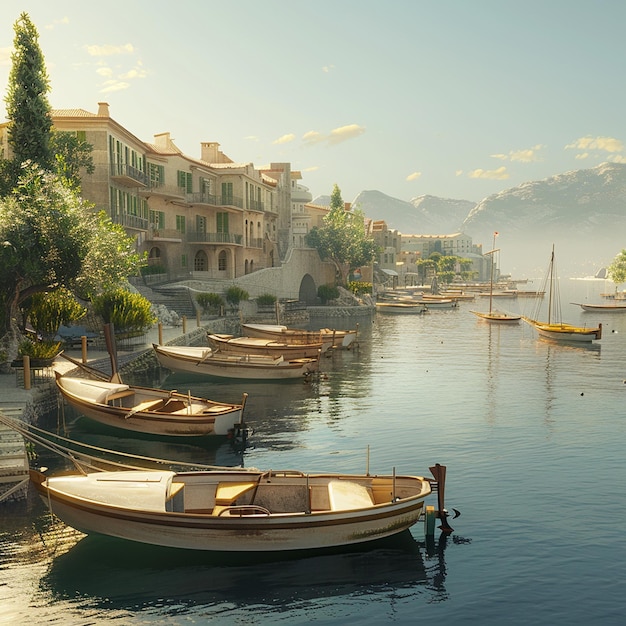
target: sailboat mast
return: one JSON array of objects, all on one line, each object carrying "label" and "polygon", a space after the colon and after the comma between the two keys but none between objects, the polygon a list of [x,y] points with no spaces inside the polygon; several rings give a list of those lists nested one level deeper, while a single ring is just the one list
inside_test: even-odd
[{"label": "sailboat mast", "polygon": [[550,324],[552,320],[552,310],[553,290],[554,268],[554,243],[553,245],[550,264],[549,279],[550,283],[549,288],[548,315],[548,324]]},{"label": "sailboat mast", "polygon": [[492,312],[493,290],[494,269],[495,259],[495,244],[497,233],[496,231],[493,237],[493,242],[492,249],[493,253],[491,257],[491,265],[490,288],[490,300],[489,313],[491,316]]}]

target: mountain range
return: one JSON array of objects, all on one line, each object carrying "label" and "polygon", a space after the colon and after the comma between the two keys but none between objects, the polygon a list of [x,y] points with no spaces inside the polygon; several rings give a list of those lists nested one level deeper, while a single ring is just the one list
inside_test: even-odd
[{"label": "mountain range", "polygon": [[[560,275],[570,277],[593,275],[602,267],[608,265],[619,252],[626,247],[626,164],[604,163],[593,168],[571,171],[541,180],[528,182],[487,197],[478,202],[425,195],[404,201],[373,190],[359,192],[351,205],[361,210],[369,219],[386,221],[388,227],[404,234],[450,234],[461,232],[471,236],[475,244],[482,244],[484,251],[491,250],[494,232],[498,232],[496,245],[500,250],[500,267],[502,272],[512,274],[514,278],[540,278],[545,274],[553,245]],[[322,196],[313,200],[314,204],[329,205],[329,197]]]}]

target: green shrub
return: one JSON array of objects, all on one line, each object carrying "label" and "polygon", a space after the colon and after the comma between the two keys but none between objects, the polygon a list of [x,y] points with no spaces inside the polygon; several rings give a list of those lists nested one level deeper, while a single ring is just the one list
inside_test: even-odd
[{"label": "green shrub", "polygon": [[240,287],[235,285],[229,287],[225,294],[226,300],[233,308],[236,308],[242,300],[247,300],[249,296],[248,292]]},{"label": "green shrub", "polygon": [[60,325],[67,325],[84,317],[87,311],[68,290],[62,288],[55,291],[43,293],[36,293],[27,300],[24,307],[33,328],[44,337],[51,338],[57,333]]},{"label": "green shrub", "polygon": [[372,294],[372,283],[364,281],[352,281],[348,283],[348,288],[354,295],[359,296],[365,294]]},{"label": "green shrub", "polygon": [[270,306],[275,304],[277,299],[275,295],[269,293],[260,294],[256,299],[257,304],[263,306]]},{"label": "green shrub", "polygon": [[339,297],[339,291],[336,285],[330,284],[326,284],[318,286],[317,294],[323,304],[327,304],[328,302],[333,300]]},{"label": "green shrub", "polygon": [[18,356],[28,356],[32,359],[45,359],[52,358],[58,355],[61,349],[61,342],[47,341],[34,341],[30,339],[25,339],[18,345]]},{"label": "green shrub", "polygon": [[128,333],[135,334],[141,334],[150,328],[156,320],[151,310],[151,302],[138,293],[132,293],[123,289],[116,289],[97,296],[93,301],[93,307],[95,312],[100,315],[105,323],[113,324],[116,334]]},{"label": "green shrub", "polygon": [[166,268],[161,264],[150,264],[141,267],[140,270],[141,275],[144,276],[158,274],[163,274],[167,273]]},{"label": "green shrub", "polygon": [[196,295],[196,300],[205,313],[212,313],[219,312],[220,308],[226,303],[220,294],[203,292]]}]

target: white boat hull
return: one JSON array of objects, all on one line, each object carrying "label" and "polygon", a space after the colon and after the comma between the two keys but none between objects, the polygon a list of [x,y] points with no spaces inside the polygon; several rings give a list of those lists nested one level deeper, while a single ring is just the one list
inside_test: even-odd
[{"label": "white boat hull", "polygon": [[57,387],[63,398],[81,414],[103,425],[137,433],[163,436],[188,437],[215,435],[225,436],[243,425],[243,404],[239,405],[216,402],[165,390],[144,388],[95,380],[79,379],[58,375],[57,380]]},{"label": "white boat hull", "polygon": [[276,360],[252,355],[210,355],[210,349],[206,348],[157,346],[153,345],[158,360],[161,366],[176,372],[219,378],[254,380],[289,380],[300,379],[319,370],[319,358],[315,359]]},{"label": "white boat hull", "polygon": [[322,351],[329,347],[342,348],[347,348],[353,344],[356,339],[357,334],[357,330],[340,330],[324,328],[317,331],[311,331],[289,328],[283,325],[261,324],[242,324],[242,330],[248,336],[253,337],[266,338],[293,343],[310,343],[313,341],[321,341],[325,346]]},{"label": "white boat hull", "polygon": [[[176,475],[172,472],[107,472],[95,475],[49,478],[33,471],[31,477],[43,500],[55,515],[68,525],[87,534],[95,533],[147,544],[195,550],[250,552],[316,549],[350,545],[376,540],[402,532],[417,522],[422,512],[424,500],[431,492],[430,482],[420,477],[387,477],[289,474],[272,473],[269,478],[243,470],[239,472],[194,472]],[[262,506],[238,505],[222,507],[216,504],[218,489],[229,483],[233,492],[247,488],[258,499],[254,486],[258,483],[259,495],[264,488],[276,489],[286,482],[306,497],[301,503],[279,495],[279,513]],[[350,501],[349,495],[335,505],[329,491],[331,482],[345,489],[347,484],[370,492],[388,489],[390,494],[379,504]],[[280,511],[286,501],[304,510]],[[391,496],[392,484],[397,486],[398,497],[393,502]],[[324,510],[316,510],[317,502],[324,506]],[[180,489],[172,496],[174,485]]]}]

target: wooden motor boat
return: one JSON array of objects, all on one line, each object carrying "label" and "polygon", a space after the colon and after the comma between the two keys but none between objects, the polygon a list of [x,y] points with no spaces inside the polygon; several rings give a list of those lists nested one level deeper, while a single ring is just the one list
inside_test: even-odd
[{"label": "wooden motor boat", "polygon": [[319,342],[308,344],[295,344],[278,341],[274,339],[269,339],[257,337],[236,337],[224,334],[208,334],[207,337],[210,347],[223,353],[270,355],[274,357],[282,356],[286,359],[305,358],[315,358],[321,353],[324,346],[330,347],[330,341],[326,344]]},{"label": "wooden motor boat", "polygon": [[173,346],[160,346],[153,343],[153,348],[160,365],[173,371],[191,374],[231,379],[264,380],[277,380],[298,379],[318,371],[319,367],[319,357],[313,358],[286,359],[281,356],[276,357],[265,355],[223,353],[205,347]]},{"label": "wooden motor boat", "polygon": [[424,500],[437,485],[439,508],[435,516],[442,520],[441,530],[450,532],[443,503],[445,467],[437,465],[430,469],[439,479],[400,475],[352,475],[328,473],[312,474],[290,471],[269,471],[237,469],[179,472],[156,470],[108,471],[50,477],[31,469],[31,481],[50,510],[66,524],[84,533],[95,533],[153,545],[199,550],[243,552],[280,551],[336,547],[372,541],[402,532],[417,522],[424,508]]},{"label": "wooden motor boat", "polygon": [[231,404],[219,402],[167,390],[147,388],[120,383],[93,379],[68,377],[55,372],[57,387],[62,397],[81,414],[104,425],[145,434],[182,437],[212,435],[227,435],[243,427],[243,412],[247,394],[245,393],[241,404]]},{"label": "wooden motor boat", "polygon": [[321,341],[325,344],[330,342],[330,346],[337,348],[349,348],[355,341],[358,333],[358,329],[352,330],[342,330],[323,328],[318,331],[311,331],[293,328],[282,325],[260,324],[250,324],[246,323],[241,325],[242,329],[246,336],[268,338],[289,343],[314,343]]}]

